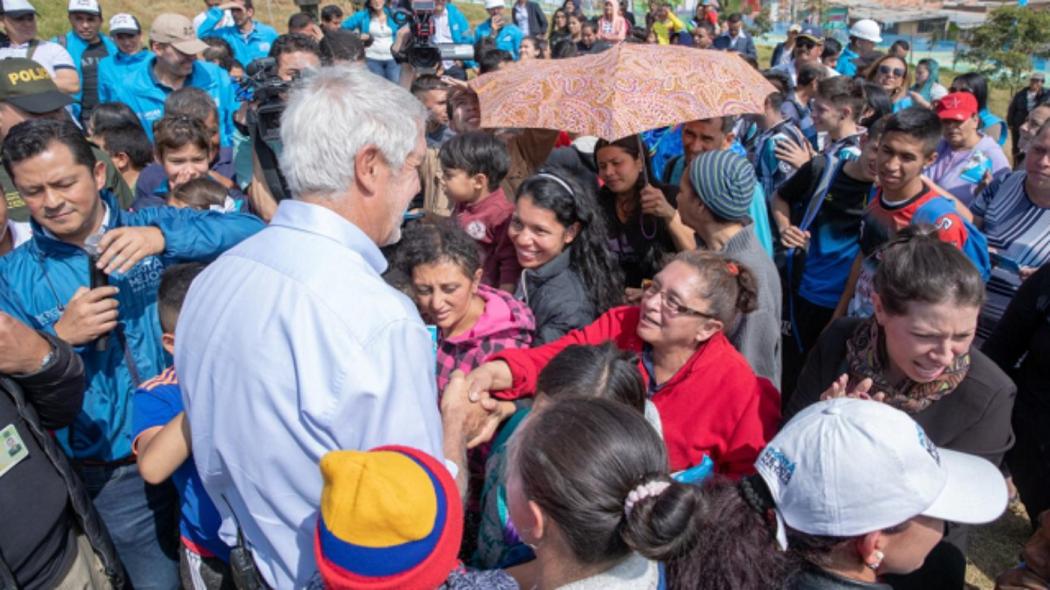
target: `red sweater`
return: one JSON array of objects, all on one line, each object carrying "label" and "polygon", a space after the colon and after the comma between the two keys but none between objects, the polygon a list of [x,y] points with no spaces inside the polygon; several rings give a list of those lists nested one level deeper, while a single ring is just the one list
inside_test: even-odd
[{"label": "red sweater", "polygon": [[[758,453],[775,433],[780,420],[780,395],[768,380],[756,376],[745,359],[720,332],[709,339],[690,358],[651,398],[660,414],[672,471],[677,471],[699,464],[705,454],[712,459],[718,472],[733,477],[752,474]],[[500,399],[515,399],[534,394],[539,373],[553,357],[566,347],[576,344],[595,345],[611,340],[618,348],[640,354],[645,343],[635,334],[641,314],[637,306],[613,308],[587,327],[570,332],[558,340],[536,348],[503,351],[488,359],[505,361],[510,367],[514,382],[509,390],[493,394]],[[639,359],[639,369],[648,386],[648,376]]]}]

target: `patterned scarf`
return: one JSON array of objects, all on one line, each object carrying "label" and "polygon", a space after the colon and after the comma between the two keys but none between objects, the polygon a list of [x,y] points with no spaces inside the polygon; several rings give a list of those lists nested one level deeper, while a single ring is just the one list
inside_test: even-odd
[{"label": "patterned scarf", "polygon": [[911,414],[921,412],[933,403],[951,393],[966,377],[970,364],[970,354],[963,354],[956,358],[940,377],[928,383],[919,383],[909,380],[899,385],[892,385],[887,378],[883,360],[886,356],[884,338],[876,319],[873,317],[858,326],[854,333],[847,342],[847,359],[850,377],[850,388],[869,377],[873,383],[870,393],[884,392],[886,396],[884,403]]}]

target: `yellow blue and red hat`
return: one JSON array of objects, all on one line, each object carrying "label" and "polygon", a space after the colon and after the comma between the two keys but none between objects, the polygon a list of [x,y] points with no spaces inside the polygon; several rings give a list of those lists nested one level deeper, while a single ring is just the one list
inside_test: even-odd
[{"label": "yellow blue and red hat", "polygon": [[463,527],[463,508],[454,479],[441,462],[417,449],[399,446],[387,446],[366,451],[339,450],[327,453],[320,462],[324,484],[314,546],[315,558],[326,587],[338,590],[431,590],[441,585],[457,565]]}]

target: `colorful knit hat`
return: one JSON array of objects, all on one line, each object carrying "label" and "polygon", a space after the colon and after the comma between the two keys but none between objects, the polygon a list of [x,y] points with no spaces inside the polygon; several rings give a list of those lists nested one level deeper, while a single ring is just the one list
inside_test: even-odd
[{"label": "colorful knit hat", "polygon": [[753,167],[746,159],[728,150],[720,150],[701,153],[694,158],[689,173],[692,187],[703,203],[721,219],[731,221],[741,220],[747,217],[753,199],[756,180]]},{"label": "colorful knit hat", "polygon": [[431,590],[441,585],[457,565],[463,526],[463,508],[454,479],[442,463],[418,449],[388,445],[365,452],[344,450],[326,453],[320,463],[324,484],[314,546],[315,559],[326,587],[336,590]]}]

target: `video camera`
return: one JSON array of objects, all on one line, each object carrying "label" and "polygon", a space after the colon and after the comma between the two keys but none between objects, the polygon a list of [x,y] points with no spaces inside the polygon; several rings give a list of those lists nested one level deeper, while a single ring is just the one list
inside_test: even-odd
[{"label": "video camera", "polygon": [[281,116],[285,108],[285,102],[287,94],[295,80],[286,81],[277,76],[277,62],[275,58],[267,57],[254,60],[248,66],[241,82],[240,100],[253,102],[246,114],[245,127],[250,138],[253,151],[260,164],[262,175],[272,196],[278,201],[291,196],[287,184],[279,169],[277,155],[281,152],[280,125]]},{"label": "video camera", "polygon": [[410,25],[410,36],[404,48],[394,56],[399,63],[410,63],[420,73],[434,73],[442,60],[452,60],[469,61],[474,59],[473,45],[468,44],[436,43],[432,40],[436,29],[434,21],[436,6],[435,0],[411,0],[411,9],[407,9],[403,5],[394,11],[393,18],[399,26]]}]

